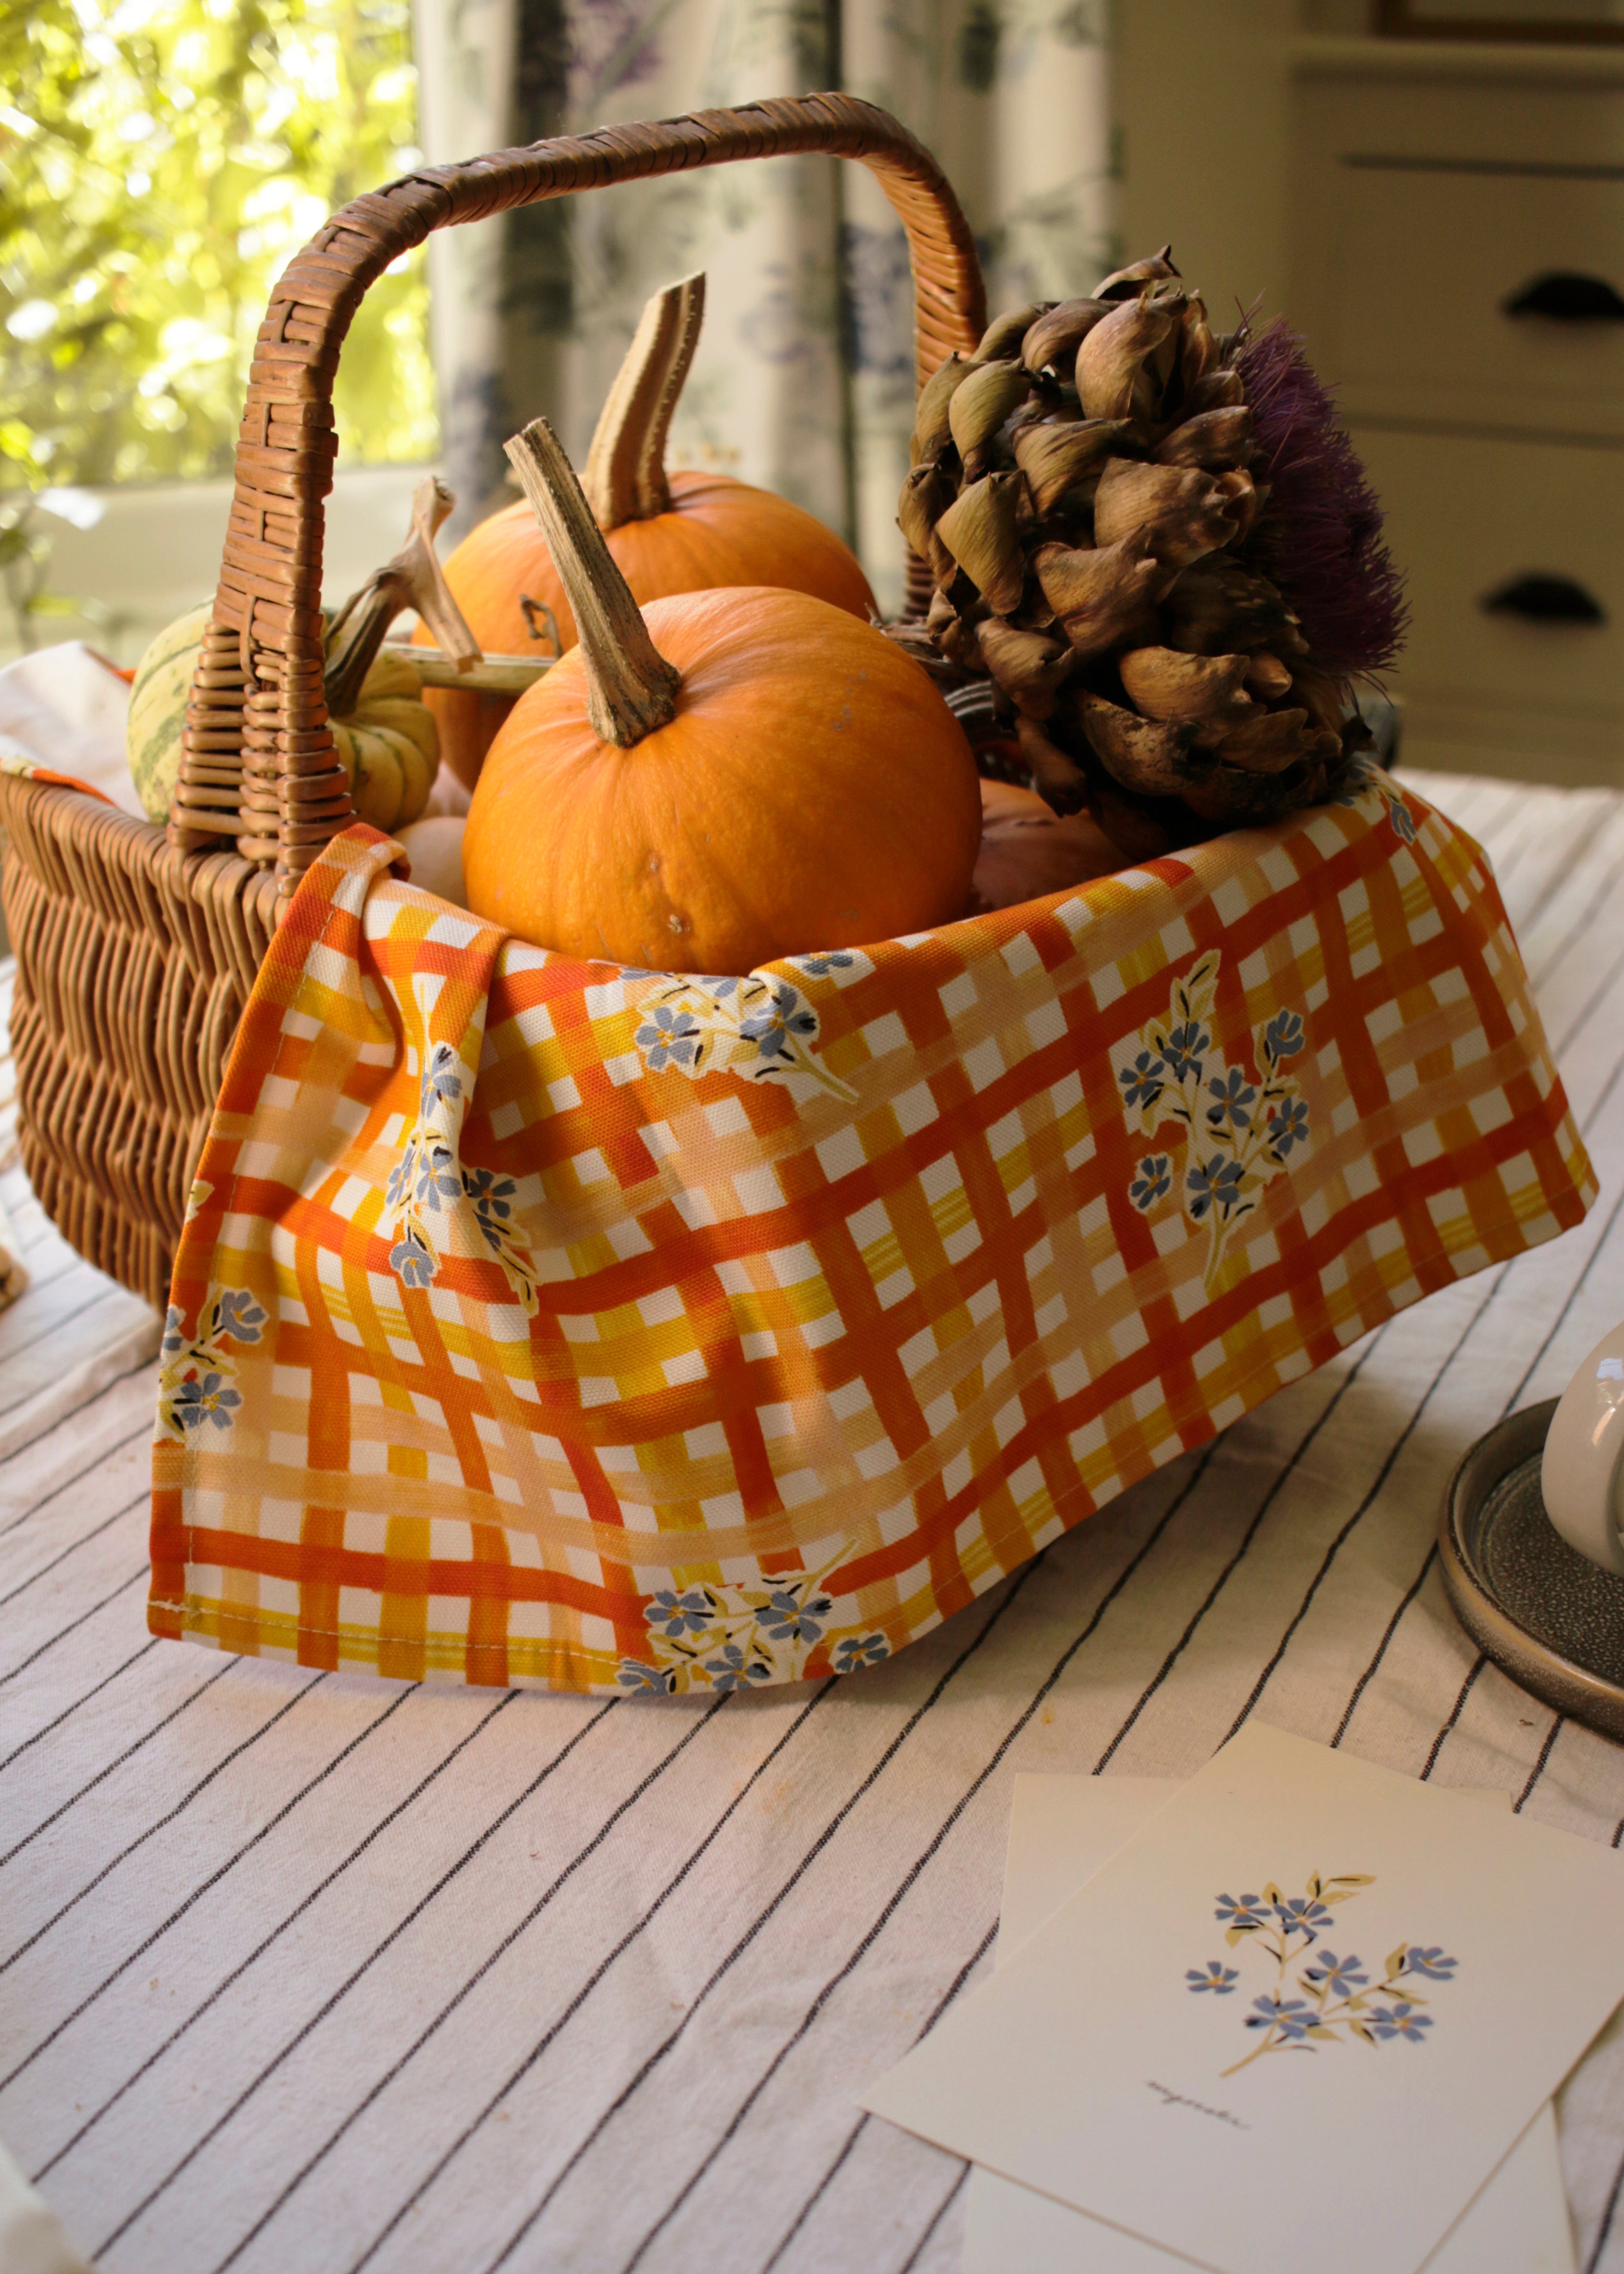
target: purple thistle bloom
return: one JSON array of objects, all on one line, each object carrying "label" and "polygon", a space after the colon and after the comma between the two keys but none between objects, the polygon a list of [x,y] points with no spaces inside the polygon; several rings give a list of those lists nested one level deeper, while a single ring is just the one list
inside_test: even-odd
[{"label": "purple thistle bloom", "polygon": [[1401,576],[1382,538],[1382,509],[1328,393],[1310,365],[1301,339],[1279,319],[1245,343],[1237,359],[1247,403],[1253,411],[1259,459],[1254,478],[1270,492],[1256,538],[1258,561],[1297,616],[1314,664],[1337,679],[1376,673],[1394,664],[1404,639],[1409,614]]}]

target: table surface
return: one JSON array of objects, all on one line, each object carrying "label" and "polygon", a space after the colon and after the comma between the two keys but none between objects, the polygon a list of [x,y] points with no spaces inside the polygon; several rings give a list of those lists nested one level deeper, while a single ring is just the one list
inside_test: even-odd
[{"label": "table surface", "polygon": [[[1445,1785],[1503,1788],[1541,1820],[1616,1845],[1624,1835],[1624,1751],[1524,1696],[1479,1656],[1447,1608],[1432,1542],[1441,1489],[1462,1449],[1502,1413],[1553,1392],[1624,1306],[1624,795],[1410,777],[1489,850],[1603,1191],[1590,1220],[1553,1244],[1433,1296],[1096,1516],[898,1660],[838,1683],[716,1700],[615,1701],[415,1687],[230,1658],[147,1638],[144,1623],[151,1318],[63,1246],[12,1166],[0,1187],[34,1284],[0,1329],[0,2135],[102,2268],[176,2274],[566,2269],[728,2274],[946,2274],[958,2264],[964,2166],[857,2110],[853,2097],[990,1964],[1012,1775],[1030,1770],[1184,1777],[1250,1714]],[[1624,2274],[1624,2034],[1613,2030],[1575,2074],[1561,2101],[1564,2169],[1585,2274]]]}]

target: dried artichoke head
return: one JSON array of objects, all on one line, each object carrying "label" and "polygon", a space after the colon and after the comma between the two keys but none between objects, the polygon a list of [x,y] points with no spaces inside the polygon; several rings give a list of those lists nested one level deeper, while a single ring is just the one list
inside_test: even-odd
[{"label": "dried artichoke head", "polygon": [[[921,391],[898,522],[911,547],[929,567],[935,589],[926,622],[898,630],[932,650],[958,685],[983,687],[954,704],[994,772],[1027,777],[1059,813],[1087,808],[1132,860],[1324,800],[1363,734],[1348,682],[1391,659],[1403,621],[1396,580],[1380,538],[1380,516],[1329,403],[1284,328],[1219,335],[1165,248],[1105,276],[1087,297],[1027,305],[994,319],[971,357],[951,355]],[[1347,573],[1370,601],[1363,639],[1317,642],[1292,599],[1293,543],[1325,504],[1348,533]]]}]

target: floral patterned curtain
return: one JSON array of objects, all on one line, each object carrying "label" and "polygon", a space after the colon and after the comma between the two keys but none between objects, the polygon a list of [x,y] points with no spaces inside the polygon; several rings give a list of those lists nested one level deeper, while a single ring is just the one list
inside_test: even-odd
[{"label": "floral patterned curtain", "polygon": [[[673,433],[672,464],[716,467],[792,496],[855,542],[884,606],[899,600],[901,553],[893,518],[912,417],[911,294],[904,234],[866,169],[829,159],[793,157],[594,192],[435,237],[430,252],[444,463],[464,525],[508,497],[501,440],[544,410],[579,463],[608,383],[652,288],[698,267],[708,272],[706,329]],[[838,87],[865,96],[901,117],[942,161],[978,234],[992,309],[1083,290],[1116,261],[1106,0],[417,0],[425,148],[436,162],[593,125]]]}]

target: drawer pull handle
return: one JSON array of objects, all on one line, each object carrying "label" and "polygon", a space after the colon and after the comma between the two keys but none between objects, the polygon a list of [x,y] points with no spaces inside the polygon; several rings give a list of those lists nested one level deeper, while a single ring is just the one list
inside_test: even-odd
[{"label": "drawer pull handle", "polygon": [[1556,271],[1538,277],[1504,302],[1504,313],[1512,317],[1537,316],[1572,323],[1624,323],[1624,299],[1606,280],[1576,272]]},{"label": "drawer pull handle", "polygon": [[1606,613],[1593,595],[1575,580],[1559,575],[1530,573],[1513,578],[1484,597],[1480,604],[1485,612],[1512,615],[1529,622],[1598,625],[1606,622]]}]

